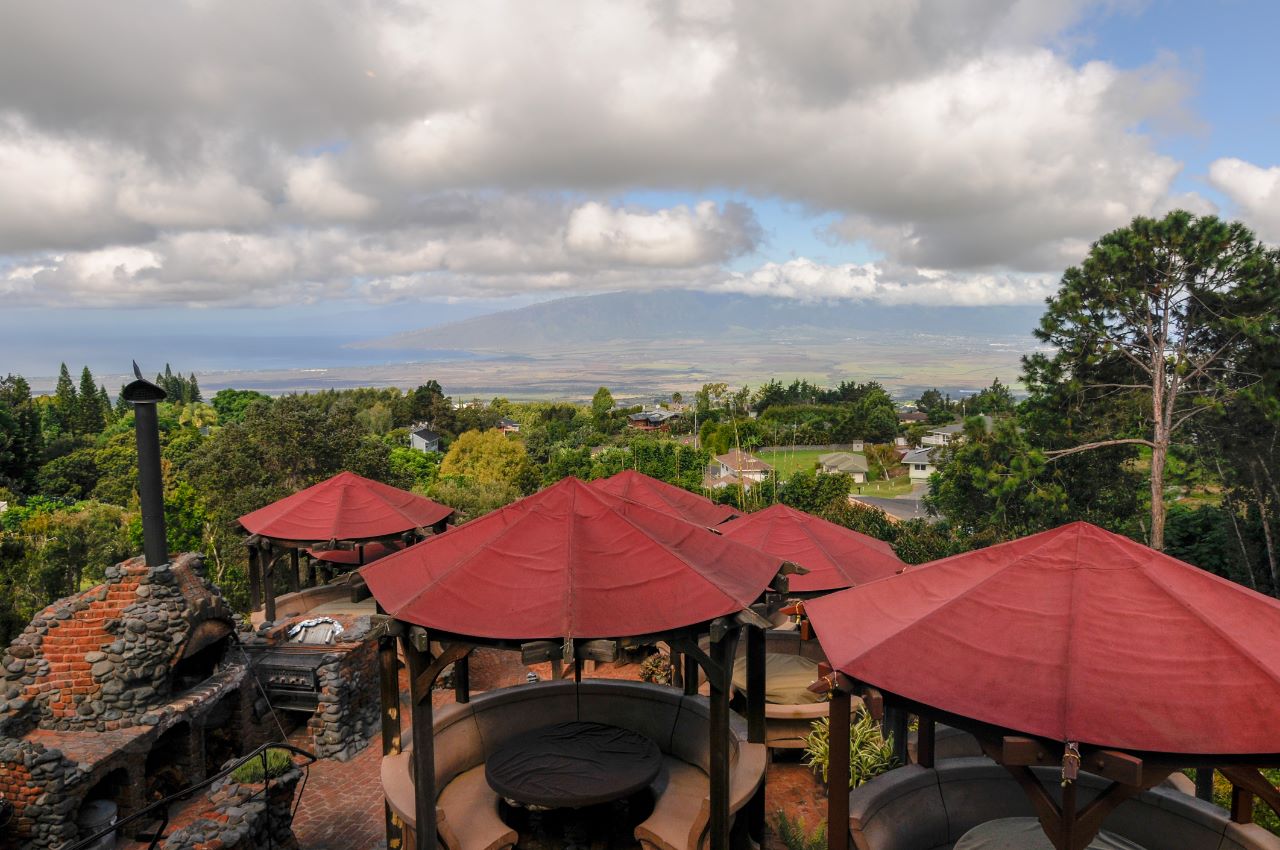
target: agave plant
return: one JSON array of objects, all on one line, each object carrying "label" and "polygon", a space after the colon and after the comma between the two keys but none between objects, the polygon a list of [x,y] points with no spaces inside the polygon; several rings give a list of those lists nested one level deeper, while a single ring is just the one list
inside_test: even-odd
[{"label": "agave plant", "polygon": [[[850,787],[857,787],[870,779],[895,767],[892,736],[884,737],[880,726],[863,708],[859,708],[851,723],[850,734]],[[824,783],[829,783],[830,731],[829,718],[825,717],[812,723],[812,730],[806,738],[804,761]]]}]

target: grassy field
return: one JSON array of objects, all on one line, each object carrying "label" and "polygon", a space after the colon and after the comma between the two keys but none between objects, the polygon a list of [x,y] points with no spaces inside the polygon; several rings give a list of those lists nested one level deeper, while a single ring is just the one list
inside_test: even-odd
[{"label": "grassy field", "polygon": [[818,457],[828,452],[819,450],[798,451],[782,450],[784,451],[764,452],[756,454],[760,459],[774,467],[780,481],[786,481],[795,471],[806,470],[815,470]]},{"label": "grassy field", "polygon": [[[783,450],[782,451],[757,453],[758,457],[775,468],[779,481],[786,481],[795,471],[815,469],[818,457],[828,452],[817,450],[801,450],[797,451]],[[852,492],[867,495],[886,497],[894,497],[908,494],[911,489],[911,483],[907,475],[887,480],[876,481],[861,485],[854,484]]]},{"label": "grassy field", "polygon": [[904,475],[886,480],[877,481],[861,485],[855,484],[851,492],[856,495],[865,495],[890,498],[908,494],[913,486],[909,476]]}]

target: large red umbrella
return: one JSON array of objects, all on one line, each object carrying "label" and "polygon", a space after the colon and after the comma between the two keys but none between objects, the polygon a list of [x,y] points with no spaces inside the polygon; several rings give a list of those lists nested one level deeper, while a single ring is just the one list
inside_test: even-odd
[{"label": "large red umbrella", "polygon": [[239,522],[250,533],[278,540],[305,541],[357,541],[397,535],[416,528],[432,526],[448,518],[455,510],[424,497],[347,472],[342,473],[239,518]]},{"label": "large red umbrella", "polygon": [[594,481],[591,486],[612,494],[635,501],[653,508],[666,511],[703,526],[712,527],[738,516],[738,512],[730,506],[719,504],[699,495],[633,470],[624,470],[607,478]]},{"label": "large red umbrella", "polygon": [[782,504],[776,504],[717,529],[726,537],[786,559],[808,569],[808,574],[792,576],[789,583],[790,591],[815,592],[845,588],[893,575],[905,567],[889,544]]},{"label": "large red umbrella", "polygon": [[754,603],[778,573],[784,561],[662,512],[567,478],[545,490],[364,567],[360,572],[383,609],[398,619],[451,633],[488,638],[517,640],[626,637],[676,629],[740,611]]},{"label": "large red umbrella", "polygon": [[806,611],[832,665],[850,677],[919,704],[1000,727],[1054,740],[1149,752],[1228,755],[1280,753],[1280,602],[1086,523],[1076,523],[1015,541],[947,558],[806,603]]}]

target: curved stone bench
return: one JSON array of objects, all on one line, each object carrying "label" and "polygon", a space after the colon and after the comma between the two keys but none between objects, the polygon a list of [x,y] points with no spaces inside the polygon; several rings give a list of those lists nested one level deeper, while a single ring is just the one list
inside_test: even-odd
[{"label": "curved stone bench", "polygon": [[[911,765],[890,771],[850,792],[850,831],[857,850],[949,850],[961,836],[976,825],[999,818],[1036,816],[1028,799],[1011,775],[1002,767],[984,758],[958,758],[938,764],[933,770]],[[1176,782],[1149,790],[1123,803],[1105,820],[1104,829],[1151,850],[1280,850],[1280,838],[1253,824],[1243,825],[1231,822],[1224,810],[1176,789],[1186,783]],[[1080,774],[1079,806],[1085,805],[1107,786],[1107,781],[1089,774]],[[1046,788],[1060,800],[1057,769],[1035,768]]]},{"label": "curved stone bench", "polygon": [[[543,682],[491,691],[474,697],[470,703],[447,705],[434,714],[438,833],[448,850],[499,850],[514,845],[517,835],[498,817],[499,796],[489,788],[483,774],[486,757],[511,738],[541,726],[575,720],[601,722],[638,732],[654,740],[664,754],[664,769],[653,785],[654,812],[636,828],[636,837],[645,849],[690,850],[705,846],[709,819],[709,706],[706,698],[686,696],[666,686],[607,680],[587,680],[576,686],[573,682]],[[766,747],[748,743],[743,722],[731,716],[730,781],[731,812],[736,813],[750,800],[764,780]],[[392,809],[411,831],[416,823],[413,782],[410,771],[412,742],[406,740],[403,753],[383,758],[381,771],[384,794]]]}]

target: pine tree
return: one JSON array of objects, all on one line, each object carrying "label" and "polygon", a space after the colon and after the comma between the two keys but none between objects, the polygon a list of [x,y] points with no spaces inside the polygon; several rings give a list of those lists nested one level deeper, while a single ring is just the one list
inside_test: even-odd
[{"label": "pine tree", "polygon": [[124,390],[126,386],[122,384],[120,391],[116,398],[114,409],[114,413],[117,418],[127,415],[130,409],[130,405],[125,399]]},{"label": "pine tree", "polygon": [[187,389],[187,397],[183,400],[188,403],[198,403],[203,401],[202,395],[198,383],[195,373],[193,371],[189,377]]},{"label": "pine tree", "polygon": [[116,412],[112,405],[109,394],[104,385],[100,383],[98,393],[99,408],[102,412],[104,424],[112,424],[116,419]]},{"label": "pine tree", "polygon": [[78,432],[84,434],[96,434],[102,431],[104,419],[96,384],[89,367],[85,366],[82,371],[78,393],[76,399],[76,423]]},{"label": "pine tree", "polygon": [[72,433],[76,432],[77,416],[77,403],[76,390],[66,364],[62,362],[56,387],[51,411],[53,420],[58,430],[64,433]]}]

